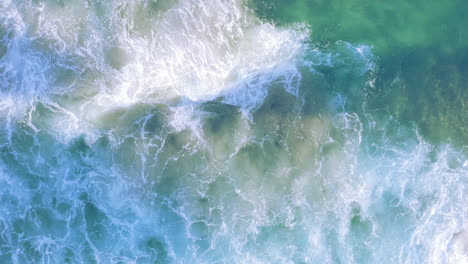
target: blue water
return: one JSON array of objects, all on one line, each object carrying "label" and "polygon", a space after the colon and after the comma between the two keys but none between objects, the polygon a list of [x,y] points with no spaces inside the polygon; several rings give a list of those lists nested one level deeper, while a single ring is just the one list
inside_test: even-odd
[{"label": "blue water", "polygon": [[[425,93],[404,74],[394,76],[384,69],[391,63],[387,55],[396,47],[363,37],[359,40],[338,33],[328,40],[314,37],[314,21],[275,13],[279,8],[289,15],[287,7],[232,0],[126,1],[0,1],[0,263],[457,263],[468,263],[468,168],[464,114],[464,86],[458,82],[446,89],[455,93],[454,108],[442,94]],[[407,99],[420,96],[415,104]],[[418,40],[407,38],[410,46]],[[432,108],[427,105],[439,97]],[[437,89],[445,89],[441,80]]]}]

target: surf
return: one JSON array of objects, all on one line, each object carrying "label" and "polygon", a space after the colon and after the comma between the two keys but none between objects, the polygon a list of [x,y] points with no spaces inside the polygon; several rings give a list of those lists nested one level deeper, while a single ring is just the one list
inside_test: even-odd
[{"label": "surf", "polygon": [[338,41],[324,46],[314,43],[313,26],[302,23],[284,26],[258,18],[245,2],[236,0],[122,1],[47,1],[37,2],[0,0],[0,7],[0,180],[0,262],[18,263],[339,263],[393,262],[398,263],[464,263],[466,238],[465,189],[468,169],[464,149],[451,144],[435,144],[422,137],[417,128],[402,125],[392,116],[368,108],[368,98],[381,91],[375,86],[380,64],[369,44]]}]

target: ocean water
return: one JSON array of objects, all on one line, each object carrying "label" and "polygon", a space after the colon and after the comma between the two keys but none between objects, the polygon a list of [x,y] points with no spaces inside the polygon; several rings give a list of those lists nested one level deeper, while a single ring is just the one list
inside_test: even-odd
[{"label": "ocean water", "polygon": [[468,263],[468,86],[468,29],[466,25],[466,0],[427,1],[301,0],[133,0],[0,0],[0,263],[378,263]]}]

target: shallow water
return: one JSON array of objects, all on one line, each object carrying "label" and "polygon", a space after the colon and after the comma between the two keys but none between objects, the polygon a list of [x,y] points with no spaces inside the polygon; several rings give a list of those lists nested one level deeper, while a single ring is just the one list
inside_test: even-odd
[{"label": "shallow water", "polygon": [[447,1],[443,3],[363,1],[252,1],[228,0],[42,1],[0,0],[0,263],[468,263],[468,185],[466,87],[468,72],[467,31],[463,26],[465,1]]}]

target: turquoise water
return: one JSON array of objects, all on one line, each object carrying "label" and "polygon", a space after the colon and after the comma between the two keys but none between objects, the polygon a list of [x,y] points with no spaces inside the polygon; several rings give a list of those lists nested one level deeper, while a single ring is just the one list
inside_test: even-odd
[{"label": "turquoise water", "polygon": [[428,3],[421,1],[265,1],[215,0],[55,1],[0,0],[0,263],[468,263],[468,198],[467,123],[468,29],[464,26],[466,1],[451,0]]},{"label": "turquoise water", "polygon": [[362,43],[372,46],[373,54],[377,57],[379,69],[376,82],[377,91],[368,99],[369,110],[383,109],[409,127],[415,123],[422,134],[433,142],[442,143],[450,140],[462,145],[467,143],[467,112],[465,105],[468,99],[466,89],[468,70],[468,29],[464,26],[466,22],[464,11],[468,6],[468,2],[464,0],[436,1],[429,2],[420,0],[410,1],[401,0],[395,1],[340,0],[336,1],[302,0],[283,1],[279,0],[267,1],[256,0],[250,2],[252,8],[258,12],[260,17],[281,25],[305,22],[309,24],[312,30],[312,42],[322,47],[343,39],[353,43]]}]

